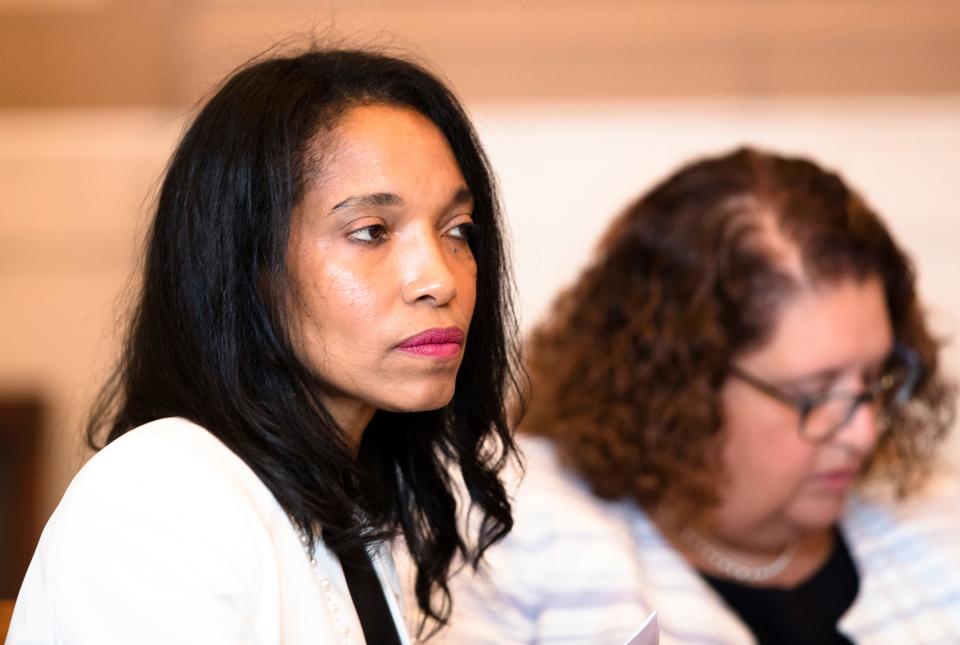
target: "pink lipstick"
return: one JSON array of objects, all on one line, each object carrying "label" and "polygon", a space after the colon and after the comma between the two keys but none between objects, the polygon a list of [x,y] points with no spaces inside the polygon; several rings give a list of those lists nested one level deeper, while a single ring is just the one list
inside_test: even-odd
[{"label": "pink lipstick", "polygon": [[455,356],[460,352],[465,336],[463,331],[456,327],[436,328],[426,330],[409,338],[398,345],[397,348],[405,352],[419,356],[443,358],[447,358]]},{"label": "pink lipstick", "polygon": [[853,469],[838,469],[821,473],[816,476],[816,481],[822,486],[828,490],[836,492],[845,492],[855,483],[857,475],[857,470]]}]

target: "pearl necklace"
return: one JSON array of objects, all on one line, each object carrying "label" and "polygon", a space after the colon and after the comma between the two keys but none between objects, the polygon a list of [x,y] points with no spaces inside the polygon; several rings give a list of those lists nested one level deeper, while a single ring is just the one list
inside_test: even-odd
[{"label": "pearl necklace", "polygon": [[755,583],[768,581],[783,572],[792,562],[798,550],[798,543],[789,544],[772,562],[765,565],[748,565],[730,556],[691,528],[685,528],[681,533],[681,538],[701,557],[713,567],[728,576],[742,582]]},{"label": "pearl necklace", "polygon": [[321,570],[315,553],[316,545],[313,552],[309,547],[309,537],[306,531],[291,517],[291,522],[295,529],[308,559],[313,574],[319,585],[327,611],[333,622],[342,643],[346,644],[351,642],[349,627],[343,617],[343,612],[339,604],[332,594],[332,584],[326,573]]}]

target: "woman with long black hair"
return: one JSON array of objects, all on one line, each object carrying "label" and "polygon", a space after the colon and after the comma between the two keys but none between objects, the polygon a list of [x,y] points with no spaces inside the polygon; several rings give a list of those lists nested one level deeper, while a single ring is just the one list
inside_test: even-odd
[{"label": "woman with long black hair", "polygon": [[[484,154],[462,109],[444,84],[415,64],[378,54],[337,50],[264,60],[239,71],[207,102],[185,133],[167,169],[149,236],[142,286],[120,363],[94,410],[87,437],[100,450],[77,476],[45,529],[16,605],[8,643],[235,643],[407,642],[388,545],[401,534],[416,568],[415,596],[424,615],[441,625],[449,614],[448,569],[457,555],[475,563],[512,525],[510,507],[497,473],[514,450],[505,419],[504,401],[516,384],[513,319],[495,188]],[[459,531],[451,465],[483,520],[478,535],[468,538]]]}]

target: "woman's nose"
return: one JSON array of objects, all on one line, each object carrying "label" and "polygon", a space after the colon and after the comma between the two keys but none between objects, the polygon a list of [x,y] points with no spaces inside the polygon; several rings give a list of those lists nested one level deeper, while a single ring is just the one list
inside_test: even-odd
[{"label": "woman's nose", "polygon": [[401,288],[404,301],[410,305],[424,300],[433,306],[444,306],[457,296],[457,286],[455,277],[450,269],[440,241],[433,232],[418,235],[402,248],[401,270],[402,282]]},{"label": "woman's nose", "polygon": [[859,405],[850,419],[837,433],[836,440],[840,443],[844,444],[862,454],[867,454],[872,450],[878,438],[880,431],[880,409],[876,402],[868,400],[863,402]]}]

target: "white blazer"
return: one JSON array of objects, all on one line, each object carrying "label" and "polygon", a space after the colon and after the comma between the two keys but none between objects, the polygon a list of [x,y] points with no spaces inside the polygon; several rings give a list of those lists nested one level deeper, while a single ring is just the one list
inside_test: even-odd
[{"label": "white blazer", "polygon": [[[251,469],[208,431],[183,419],[167,418],[134,429],[100,451],[78,473],[45,528],[17,600],[6,645],[220,645],[316,645],[322,643],[364,643],[362,632],[338,559],[321,544],[315,554],[317,564],[314,570],[286,513]],[[409,643],[401,607],[399,585],[389,551],[383,545],[372,558],[402,642]]]}]

